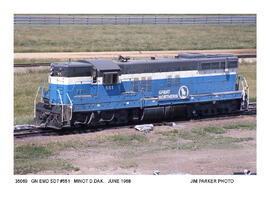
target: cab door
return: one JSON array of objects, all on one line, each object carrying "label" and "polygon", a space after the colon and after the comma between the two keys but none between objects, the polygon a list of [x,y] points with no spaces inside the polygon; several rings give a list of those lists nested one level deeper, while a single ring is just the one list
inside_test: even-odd
[{"label": "cab door", "polygon": [[98,86],[98,81],[97,72],[96,70],[92,72],[92,75],[90,85],[90,95],[95,96],[97,96]]}]

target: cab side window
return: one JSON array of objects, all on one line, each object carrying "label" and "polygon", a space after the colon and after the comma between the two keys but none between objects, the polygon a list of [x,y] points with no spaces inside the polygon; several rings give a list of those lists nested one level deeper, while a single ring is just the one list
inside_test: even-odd
[{"label": "cab side window", "polygon": [[108,85],[117,84],[118,82],[118,74],[114,73],[116,74],[109,73],[111,74],[104,74],[103,79],[103,83],[104,85]]}]

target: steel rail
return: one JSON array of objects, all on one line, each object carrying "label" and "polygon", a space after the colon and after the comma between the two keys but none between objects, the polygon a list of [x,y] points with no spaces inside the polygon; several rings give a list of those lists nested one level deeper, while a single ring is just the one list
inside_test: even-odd
[{"label": "steel rail", "polygon": [[[45,66],[49,66],[52,64],[50,63],[26,63],[22,64],[14,64],[14,67],[38,67]],[[238,58],[256,58],[256,54],[234,54],[238,56]],[[113,58],[113,55],[112,56]]]}]

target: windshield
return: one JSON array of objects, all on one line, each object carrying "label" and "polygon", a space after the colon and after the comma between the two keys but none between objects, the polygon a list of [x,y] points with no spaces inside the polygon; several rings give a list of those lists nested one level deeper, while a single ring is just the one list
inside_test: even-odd
[{"label": "windshield", "polygon": [[89,67],[69,67],[63,66],[65,67],[58,66],[56,67],[51,67],[50,75],[52,76],[61,77],[88,77],[92,76],[92,72],[93,70]]}]

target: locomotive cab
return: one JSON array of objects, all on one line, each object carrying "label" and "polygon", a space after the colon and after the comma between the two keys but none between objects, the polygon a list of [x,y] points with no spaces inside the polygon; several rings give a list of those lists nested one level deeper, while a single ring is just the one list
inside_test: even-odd
[{"label": "locomotive cab", "polygon": [[[35,121],[35,125],[39,127],[60,128],[67,126],[69,127],[72,119],[74,98],[78,95],[93,94],[94,96],[97,92],[90,87],[97,82],[97,76],[96,69],[91,65],[86,63],[76,62],[64,62],[62,63],[52,63],[50,73],[48,80],[48,89],[46,92],[44,87],[39,88],[35,100],[35,108],[34,112]],[[40,101],[36,105],[36,100],[40,90]]]},{"label": "locomotive cab", "polygon": [[[41,127],[59,128],[67,126],[68,127],[72,125],[72,120],[74,113],[74,109],[77,112],[84,112],[86,108],[84,104],[89,102],[89,100],[93,101],[98,96],[99,86],[102,83],[109,95],[116,94],[119,89],[112,86],[119,84],[119,80],[120,70],[119,66],[110,60],[81,60],[76,62],[72,62],[52,63],[48,83],[48,89],[46,92],[44,87],[39,88],[35,100],[35,107],[34,114],[36,126]],[[36,100],[40,90],[40,101],[36,105]],[[77,108],[73,108],[74,104]]]}]

